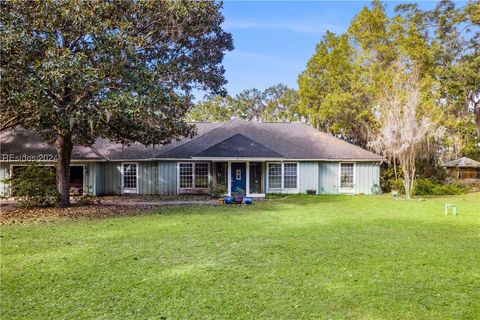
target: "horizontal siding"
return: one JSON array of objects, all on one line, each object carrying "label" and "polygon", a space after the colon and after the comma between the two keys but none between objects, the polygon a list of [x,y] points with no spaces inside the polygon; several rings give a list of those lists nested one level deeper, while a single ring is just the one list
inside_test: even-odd
[{"label": "horizontal siding", "polygon": [[318,195],[318,191],[319,181],[318,183],[319,175],[319,162],[300,162],[299,175],[300,175],[299,179],[300,187],[300,193],[306,193],[307,190],[315,190]]}]

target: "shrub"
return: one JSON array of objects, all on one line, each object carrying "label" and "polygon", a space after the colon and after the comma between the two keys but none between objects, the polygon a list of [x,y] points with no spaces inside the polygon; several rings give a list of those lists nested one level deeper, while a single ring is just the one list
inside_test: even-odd
[{"label": "shrub", "polygon": [[210,185],[210,192],[211,196],[216,198],[220,198],[227,193],[227,188],[226,186],[221,184],[215,184],[214,186],[212,182]]},{"label": "shrub", "polygon": [[39,166],[35,164],[30,164],[29,166],[23,167],[10,178],[5,181],[10,184],[13,196],[17,197],[17,205],[24,207],[42,207],[55,205],[59,200],[59,193],[57,192],[56,185],[55,172],[49,167],[43,166]]},{"label": "shrub", "polygon": [[[441,184],[441,182],[445,180],[447,176],[444,168],[436,164],[435,159],[429,158],[427,159],[423,159],[417,160],[416,165],[417,166],[416,173],[416,177],[419,179],[428,179],[435,184]],[[404,194],[403,179],[401,178],[403,175],[402,169],[399,165],[397,168],[397,174],[399,178],[398,180],[395,180],[395,175],[394,170],[392,165],[388,165],[384,163],[381,169],[380,182],[381,188],[384,193],[387,193],[393,190],[397,190],[400,194]]]},{"label": "shrub", "polygon": [[388,180],[388,182],[391,191],[395,190],[398,191],[399,196],[400,195],[404,195],[405,193],[403,182],[403,179],[399,178],[400,179],[393,179],[395,178]]},{"label": "shrub", "polygon": [[454,183],[448,184],[444,184],[435,182],[429,179],[417,179],[415,182],[414,194],[417,195],[456,195],[465,193],[466,189],[462,186]]},{"label": "shrub", "polygon": [[432,181],[428,179],[424,178],[422,179],[418,179],[415,181],[414,194],[417,195],[429,195],[433,194],[433,189],[435,188],[436,184]]},{"label": "shrub", "polygon": [[[386,164],[382,164],[382,166],[380,172],[380,186],[382,190],[382,192],[387,193],[391,192],[396,187],[391,185],[396,181],[395,178],[395,174],[393,166],[390,166]],[[401,169],[399,166],[397,169],[397,174],[401,176]]]},{"label": "shrub", "polygon": [[90,186],[87,187],[88,190],[84,190],[84,192],[82,196],[76,197],[76,204],[79,206],[84,206],[91,205],[95,203],[95,197],[92,192],[92,187]]},{"label": "shrub", "polygon": [[434,187],[433,192],[434,195],[455,195],[462,194],[466,192],[465,188],[459,185],[455,184],[439,184]]}]

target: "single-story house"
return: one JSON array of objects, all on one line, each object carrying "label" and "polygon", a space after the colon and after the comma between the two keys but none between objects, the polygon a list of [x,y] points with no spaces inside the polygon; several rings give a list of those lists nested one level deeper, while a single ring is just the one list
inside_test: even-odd
[{"label": "single-story house", "polygon": [[480,179],[480,162],[479,162],[467,157],[461,157],[461,158],[450,161],[442,165],[446,168],[446,170],[450,177],[457,179],[465,180],[476,179]]},{"label": "single-story house", "polygon": [[[196,194],[209,193],[214,185],[223,185],[229,195],[240,190],[251,196],[263,196],[268,193],[371,194],[379,190],[380,164],[385,158],[301,123],[259,123],[240,120],[233,120],[225,123],[196,123],[197,135],[192,138],[184,138],[167,145],[147,147],[138,143],[125,146],[100,137],[91,147],[76,146],[73,150],[71,166],[71,183],[82,191],[97,195],[126,194]],[[17,170],[32,160],[53,167],[56,156],[55,147],[48,144],[31,131],[18,127],[0,133],[1,142],[0,159],[0,180],[11,176]],[[0,193],[7,196],[10,192],[6,184],[0,184]]]}]

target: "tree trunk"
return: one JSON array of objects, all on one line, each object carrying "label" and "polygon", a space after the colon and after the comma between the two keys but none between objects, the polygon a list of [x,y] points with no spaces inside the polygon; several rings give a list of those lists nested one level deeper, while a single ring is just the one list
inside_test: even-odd
[{"label": "tree trunk", "polygon": [[70,187],[69,183],[70,177],[70,164],[73,146],[71,134],[67,134],[63,135],[59,135],[55,143],[57,154],[56,179],[57,189],[61,196],[60,207],[66,207],[70,205],[69,192]]},{"label": "tree trunk", "polygon": [[465,107],[465,111],[468,112],[470,106],[472,107],[473,111],[476,130],[477,135],[477,139],[479,139],[480,141],[480,89],[475,90],[477,91],[470,91],[467,96],[466,101]]},{"label": "tree trunk", "polygon": [[414,189],[415,169],[415,151],[412,147],[399,159],[402,169],[403,173],[404,181],[405,196],[407,200],[410,200],[413,194]]},{"label": "tree trunk", "polygon": [[398,180],[397,166],[396,168],[396,160],[394,156],[393,158],[394,173],[395,179],[396,184]]},{"label": "tree trunk", "polygon": [[410,177],[408,173],[404,172],[404,184],[405,196],[407,200],[410,200],[411,198],[411,184]]},{"label": "tree trunk", "polygon": [[477,135],[477,139],[480,140],[480,105],[474,109],[475,120]]}]

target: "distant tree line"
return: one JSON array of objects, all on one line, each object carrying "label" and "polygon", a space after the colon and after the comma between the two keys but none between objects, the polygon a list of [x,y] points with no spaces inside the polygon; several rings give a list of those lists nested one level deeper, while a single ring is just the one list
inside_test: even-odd
[{"label": "distant tree line", "polygon": [[458,8],[452,0],[442,0],[433,10],[423,11],[415,4],[400,4],[395,9],[396,16],[388,17],[383,3],[375,0],[370,7],[365,7],[353,18],[347,31],[342,34],[327,32],[318,44],[315,52],[298,78],[299,90],[295,90],[284,85],[275,85],[265,90],[249,89],[234,96],[210,96],[196,104],[188,114],[189,120],[202,121],[223,121],[235,118],[259,121],[301,121],[363,147],[369,146],[369,142],[376,141],[389,112],[390,105],[384,103],[386,98],[398,91],[398,73],[415,78],[419,93],[415,117],[424,118],[432,123],[430,130],[443,131],[441,135],[436,134],[435,141],[425,141],[430,147],[427,153],[436,154],[441,151],[451,157],[466,153],[475,157],[480,156],[479,145],[480,133],[480,4],[472,1]]},{"label": "distant tree line", "polygon": [[229,95],[225,96],[212,95],[207,97],[195,105],[189,112],[187,116],[188,120],[193,121],[226,121],[237,118],[253,121],[261,121],[265,122],[272,121],[289,122],[303,120],[299,112],[299,99],[297,91],[283,84],[279,84],[267,88],[263,91],[256,89],[247,89],[234,96]]}]

